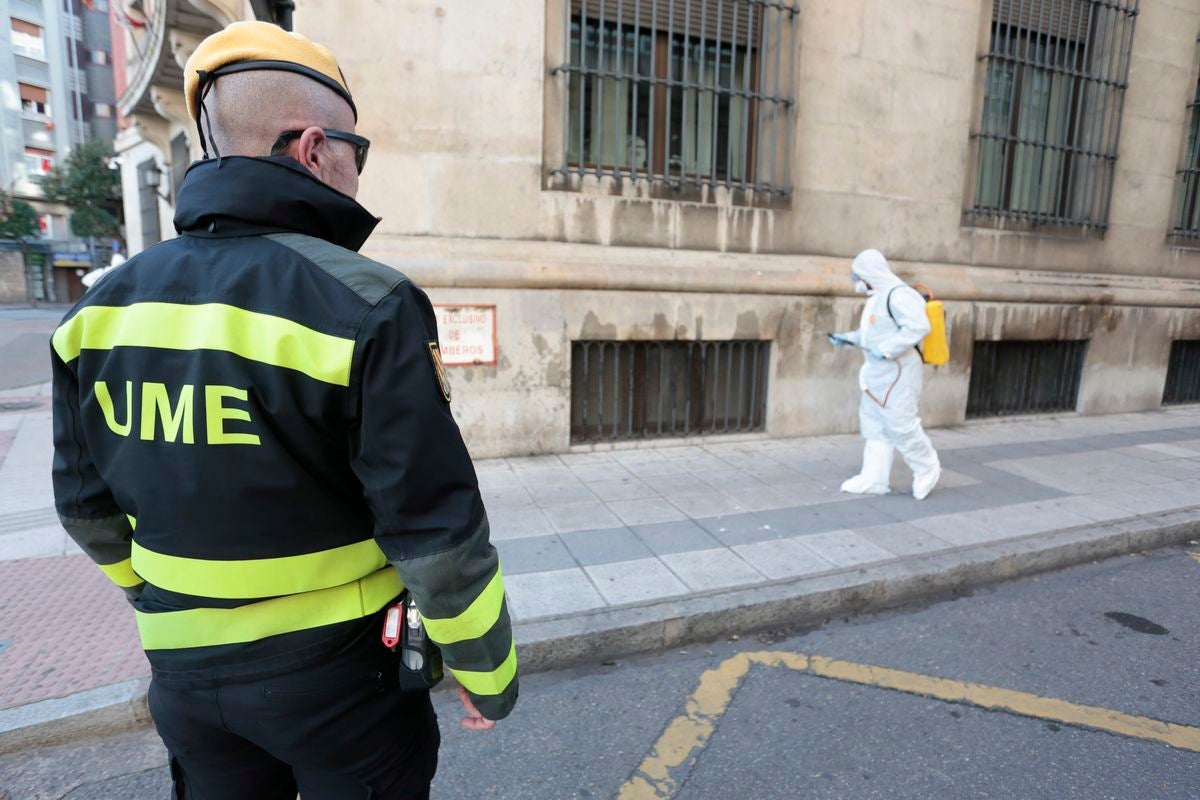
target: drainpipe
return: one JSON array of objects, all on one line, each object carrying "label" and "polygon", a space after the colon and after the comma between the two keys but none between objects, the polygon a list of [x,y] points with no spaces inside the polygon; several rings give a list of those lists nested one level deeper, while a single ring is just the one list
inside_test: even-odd
[{"label": "drainpipe", "polygon": [[295,4],[294,0],[275,0],[274,5],[274,15],[278,26],[287,31],[293,31],[293,15],[295,8]]}]

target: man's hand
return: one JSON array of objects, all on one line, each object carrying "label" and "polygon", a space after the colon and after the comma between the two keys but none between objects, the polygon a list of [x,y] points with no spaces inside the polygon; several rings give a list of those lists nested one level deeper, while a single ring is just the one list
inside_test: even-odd
[{"label": "man's hand", "polygon": [[487,731],[492,729],[497,725],[495,721],[484,718],[474,705],[465,689],[459,686],[459,697],[467,716],[460,719],[460,725],[467,730],[478,731]]}]

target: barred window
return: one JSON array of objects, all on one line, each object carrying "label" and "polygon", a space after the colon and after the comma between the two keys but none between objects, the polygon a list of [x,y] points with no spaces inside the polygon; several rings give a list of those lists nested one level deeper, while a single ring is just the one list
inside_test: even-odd
[{"label": "barred window", "polygon": [[1177,340],[1172,342],[1162,404],[1167,405],[1190,403],[1200,403],[1200,340]]},{"label": "barred window", "polygon": [[982,121],[977,134],[978,156],[974,205],[967,217],[973,221],[1014,220],[1035,225],[1066,225],[1105,229],[1107,222],[1125,89],[1127,85],[1138,0],[995,0],[987,68]]},{"label": "barred window", "polygon": [[1183,166],[1177,173],[1177,190],[1178,196],[1175,219],[1171,232],[1172,238],[1179,240],[1200,240],[1200,156],[1200,76],[1198,76],[1195,96],[1190,106],[1190,119],[1187,148]]},{"label": "barred window", "polygon": [[572,343],[571,414],[571,443],[579,443],[761,431],[765,429],[771,342],[763,340],[709,340],[701,341],[576,341]]},{"label": "barred window", "polygon": [[1076,411],[1088,341],[976,341],[971,366],[966,417],[971,418],[1023,414]]},{"label": "barred window", "polygon": [[791,137],[792,77],[794,71],[796,6],[772,0],[563,0],[568,61],[553,70],[565,79],[567,101],[563,105],[564,159],[554,174],[610,176],[675,188],[721,186],[778,196],[789,194]]}]

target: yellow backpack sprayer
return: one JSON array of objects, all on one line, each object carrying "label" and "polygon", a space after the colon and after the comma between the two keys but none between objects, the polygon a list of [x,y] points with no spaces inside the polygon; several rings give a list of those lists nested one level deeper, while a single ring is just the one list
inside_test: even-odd
[{"label": "yellow backpack sprayer", "polygon": [[[944,308],[943,303],[935,298],[931,289],[923,284],[914,284],[911,288],[917,291],[925,300],[926,315],[930,324],[930,332],[923,340],[918,349],[924,363],[936,366],[945,365],[949,360],[949,353]],[[902,287],[898,286],[889,291],[886,303],[888,312],[895,323],[895,317],[890,308],[891,293]]]}]

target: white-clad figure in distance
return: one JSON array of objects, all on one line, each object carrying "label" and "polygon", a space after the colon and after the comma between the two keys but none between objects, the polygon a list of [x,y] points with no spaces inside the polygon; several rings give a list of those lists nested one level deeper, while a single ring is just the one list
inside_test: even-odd
[{"label": "white-clad figure in distance", "polygon": [[856,346],[864,352],[864,363],[859,373],[860,399],[860,429],[865,441],[862,470],[842,484],[840,491],[859,494],[887,494],[894,451],[898,449],[913,473],[913,495],[917,500],[927,497],[940,478],[941,468],[937,453],[922,427],[918,409],[923,377],[923,360],[916,346],[930,333],[924,297],[891,272],[887,259],[877,250],[869,248],[855,257],[851,269],[856,291],[869,295],[858,330],[830,335],[830,341],[837,346]]}]

